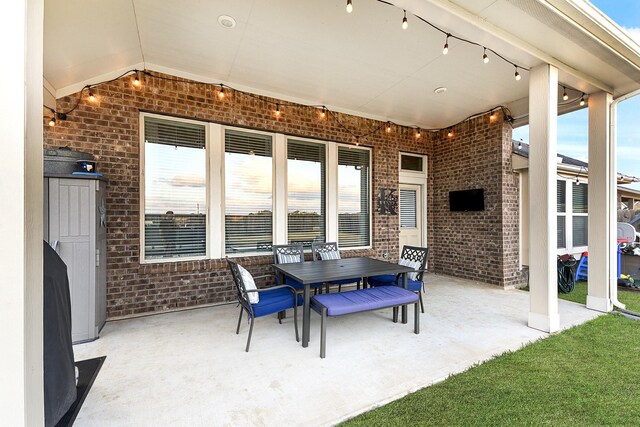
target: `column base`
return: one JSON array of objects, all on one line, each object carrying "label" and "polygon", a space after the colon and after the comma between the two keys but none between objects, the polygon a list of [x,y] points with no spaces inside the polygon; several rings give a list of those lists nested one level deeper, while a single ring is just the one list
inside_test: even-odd
[{"label": "column base", "polygon": [[586,306],[589,309],[606,313],[611,312],[613,308],[610,299],[588,295],[587,297]]},{"label": "column base", "polygon": [[535,329],[550,333],[556,332],[560,329],[559,324],[559,316],[557,313],[552,315],[540,314],[542,313],[529,312],[528,322],[528,326]]}]

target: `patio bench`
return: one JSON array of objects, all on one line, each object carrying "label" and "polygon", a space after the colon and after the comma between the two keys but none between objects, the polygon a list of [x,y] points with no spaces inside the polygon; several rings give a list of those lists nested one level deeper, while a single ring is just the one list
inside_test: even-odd
[{"label": "patio bench", "polygon": [[[317,295],[311,298],[311,306],[317,313],[321,315],[321,332],[320,357],[325,359],[326,353],[326,322],[328,316],[336,316],[388,308],[395,308],[409,304],[415,304],[414,317],[414,333],[419,335],[419,299],[418,295],[411,291],[397,286],[378,286],[380,287],[353,290],[344,292]],[[397,311],[394,309],[394,322],[397,318]]]}]

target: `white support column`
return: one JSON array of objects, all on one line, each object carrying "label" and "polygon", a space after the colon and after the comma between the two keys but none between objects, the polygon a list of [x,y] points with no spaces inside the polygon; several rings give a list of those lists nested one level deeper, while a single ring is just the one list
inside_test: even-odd
[{"label": "white support column", "polygon": [[275,135],[273,155],[274,156],[273,165],[275,196],[273,202],[273,219],[274,223],[273,240],[274,244],[288,244],[288,229],[287,184],[287,144],[285,135],[279,133]]},{"label": "white support column", "polygon": [[0,19],[0,37],[5,41],[2,54],[3,65],[0,69],[0,146],[2,150],[0,161],[0,199],[2,203],[0,234],[3,240],[0,246],[0,344],[0,408],[1,424],[9,426],[36,426],[44,424],[43,372],[43,305],[42,301],[43,205],[42,157],[43,125],[42,113],[43,89],[43,0],[17,0],[4,3]]},{"label": "white support column", "polygon": [[605,92],[599,92],[589,96],[588,102],[589,112],[589,135],[588,208],[589,214],[588,221],[589,273],[587,307],[594,310],[605,312],[612,311],[612,306],[609,291],[611,285],[617,281],[616,203],[616,183],[615,148],[609,136],[610,124],[610,106],[612,102],[612,95]]},{"label": "white support column", "polygon": [[530,327],[548,332],[556,332],[559,328],[557,289],[556,248],[557,225],[556,188],[557,172],[556,168],[557,124],[557,96],[558,72],[555,67],[545,64],[530,69],[529,106],[530,150],[529,159],[529,202],[530,224],[529,232],[530,308],[528,323]]}]

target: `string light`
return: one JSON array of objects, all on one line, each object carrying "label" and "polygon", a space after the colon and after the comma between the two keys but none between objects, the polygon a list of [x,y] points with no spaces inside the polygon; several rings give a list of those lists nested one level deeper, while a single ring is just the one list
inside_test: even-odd
[{"label": "string light", "polygon": [[421,138],[421,130],[419,127],[416,131],[416,137],[417,139]]},{"label": "string light", "polygon": [[225,97],[224,85],[222,84],[220,84],[220,89],[218,93],[218,98],[220,99],[224,99]]},{"label": "string light", "polygon": [[449,138],[452,138],[454,134],[452,130],[449,130],[447,134],[448,139]]},{"label": "string light", "polygon": [[563,94],[562,99],[565,101],[567,101],[569,97],[568,96],[567,91],[566,93],[566,88],[565,86],[561,86],[563,87]]},{"label": "string light", "polygon": [[484,46],[483,55],[483,61],[486,65],[489,61],[489,58],[486,52],[487,52],[486,46],[485,48]]},{"label": "string light", "polygon": [[387,122],[386,132],[389,133],[390,133],[392,129],[391,126],[391,122]]},{"label": "string light", "polygon": [[448,34],[447,32],[445,42],[442,53],[444,54],[442,55],[447,55],[449,50],[448,40],[450,36],[449,32]]},{"label": "string light", "polygon": [[56,120],[55,115],[51,117],[48,123],[48,124],[50,127],[54,127],[56,124]]},{"label": "string light", "polygon": [[132,85],[136,88],[140,88],[142,84],[141,79],[141,75],[140,71],[136,71],[135,74],[135,75]]},{"label": "string light", "polygon": [[353,9],[352,0],[347,0],[346,9],[347,13],[352,13]]},{"label": "string light", "polygon": [[585,102],[584,98],[585,94],[583,92],[580,99],[580,101],[579,105],[582,106],[586,105],[585,104]]},{"label": "string light", "polygon": [[355,145],[358,146],[360,145],[359,137],[356,136],[355,141]]},{"label": "string light", "polygon": [[326,107],[323,106],[321,111],[320,114],[320,118],[325,120],[327,111]]},{"label": "string light", "polygon": [[515,68],[515,72],[514,77],[516,81],[517,81],[521,80],[521,76],[518,71],[518,67],[516,64]]},{"label": "string light", "polygon": [[523,146],[522,141],[521,139],[518,143],[518,148],[521,149],[522,149]]},{"label": "string light", "polygon": [[491,123],[492,122],[496,120],[496,116],[495,112],[492,111],[489,118],[490,118]]},{"label": "string light", "polygon": [[89,96],[88,98],[90,102],[94,103],[96,102],[96,98],[94,93],[90,88],[89,91]]},{"label": "string light", "polygon": [[405,30],[408,28],[408,22],[406,12],[406,10],[404,10],[404,16],[402,22],[402,29]]},{"label": "string light", "polygon": [[281,113],[280,109],[280,105],[278,104],[276,104],[275,116],[278,117],[280,117]]}]

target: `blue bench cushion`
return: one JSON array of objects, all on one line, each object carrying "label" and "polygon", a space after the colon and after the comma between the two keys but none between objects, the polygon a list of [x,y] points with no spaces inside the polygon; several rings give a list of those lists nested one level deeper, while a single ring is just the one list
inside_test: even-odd
[{"label": "blue bench cushion", "polygon": [[[396,275],[379,275],[377,276],[373,276],[368,278],[368,284],[373,287],[386,286],[396,286]],[[422,282],[414,280],[407,278],[407,289],[408,289],[414,292],[420,292],[422,289]],[[398,281],[398,286],[402,287],[401,278]]]},{"label": "blue bench cushion", "polygon": [[323,306],[327,308],[327,315],[332,316],[354,313],[362,311],[379,309],[398,305],[411,304],[417,301],[418,297],[415,293],[396,286],[380,286],[380,287],[355,290],[337,293],[325,294],[317,295],[313,297],[311,302],[313,306],[317,308]]},{"label": "blue bench cushion", "polygon": [[[291,290],[284,288],[269,290],[268,289],[260,291],[260,299],[258,304],[252,304],[255,317],[259,317],[279,312],[293,307],[294,301],[294,295]],[[298,296],[298,305],[303,304],[302,296]]]},{"label": "blue bench cushion", "polygon": [[[285,277],[285,284],[289,286],[293,287],[298,290],[304,290],[304,285],[301,283],[289,277]],[[325,285],[321,282],[317,283],[314,283],[310,284],[311,288],[319,287]]]}]

